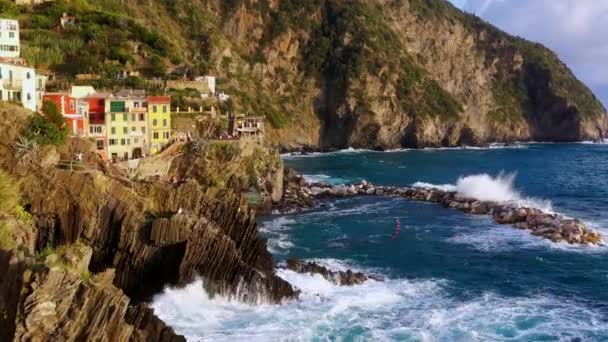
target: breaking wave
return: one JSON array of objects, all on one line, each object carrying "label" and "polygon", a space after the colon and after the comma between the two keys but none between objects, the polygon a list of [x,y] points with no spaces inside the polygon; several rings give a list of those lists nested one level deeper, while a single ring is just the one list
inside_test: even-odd
[{"label": "breaking wave", "polygon": [[603,313],[578,302],[572,302],[549,296],[505,297],[491,292],[466,300],[457,300],[449,294],[450,283],[440,279],[422,280],[388,279],[384,282],[369,281],[360,286],[348,287],[336,286],[318,275],[299,274],[286,270],[277,270],[278,275],[302,291],[300,300],[277,305],[251,306],[230,301],[221,297],[210,298],[203,288],[203,283],[200,279],[182,289],[167,289],[154,299],[152,306],[157,315],[190,341],[257,341],[364,340],[397,340],[416,341],[455,340],[460,341],[483,340],[501,341],[512,340],[600,340],[608,335],[608,325],[603,324]]},{"label": "breaking wave", "polygon": [[474,198],[481,201],[491,201],[501,203],[510,203],[518,206],[536,208],[549,213],[554,212],[550,201],[521,196],[520,192],[515,189],[514,182],[517,174],[501,174],[494,177],[488,174],[480,174],[460,177],[455,185],[448,184],[438,185],[421,182],[413,183],[413,187],[432,188],[447,191],[455,191],[461,196],[469,198]]}]

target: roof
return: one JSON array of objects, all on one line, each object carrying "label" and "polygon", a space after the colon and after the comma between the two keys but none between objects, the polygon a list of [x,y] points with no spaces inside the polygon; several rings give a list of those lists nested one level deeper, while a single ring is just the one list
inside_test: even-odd
[{"label": "roof", "polygon": [[170,96],[148,96],[148,103],[170,103],[171,101],[171,100]]},{"label": "roof", "polygon": [[135,89],[123,89],[125,90],[120,90],[116,92],[115,93],[116,96],[123,97],[145,97],[145,90]]},{"label": "roof", "polygon": [[83,98],[86,99],[103,99],[111,97],[111,94],[105,93],[93,93],[95,94],[91,94]]}]

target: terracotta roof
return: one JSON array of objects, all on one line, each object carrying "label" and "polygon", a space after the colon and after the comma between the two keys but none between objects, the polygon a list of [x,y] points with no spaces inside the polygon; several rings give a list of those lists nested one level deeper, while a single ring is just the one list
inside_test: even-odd
[{"label": "terracotta roof", "polygon": [[170,96],[148,96],[147,99],[148,99],[148,103],[170,103],[171,99]]}]

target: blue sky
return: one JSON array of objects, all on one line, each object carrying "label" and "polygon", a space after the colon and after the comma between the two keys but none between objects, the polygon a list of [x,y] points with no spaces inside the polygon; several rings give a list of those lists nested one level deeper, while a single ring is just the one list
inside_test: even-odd
[{"label": "blue sky", "polygon": [[530,40],[539,42],[557,52],[561,59],[573,70],[577,77],[589,86],[605,105],[608,105],[608,0],[448,0],[466,11],[477,15],[507,32]]}]

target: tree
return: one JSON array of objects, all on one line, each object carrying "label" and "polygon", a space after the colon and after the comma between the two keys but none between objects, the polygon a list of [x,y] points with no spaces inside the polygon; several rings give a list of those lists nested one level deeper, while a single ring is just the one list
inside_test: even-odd
[{"label": "tree", "polygon": [[42,107],[42,111],[47,120],[52,123],[59,128],[63,127],[65,124],[65,120],[59,109],[59,108],[56,104],[49,100],[45,100]]}]

